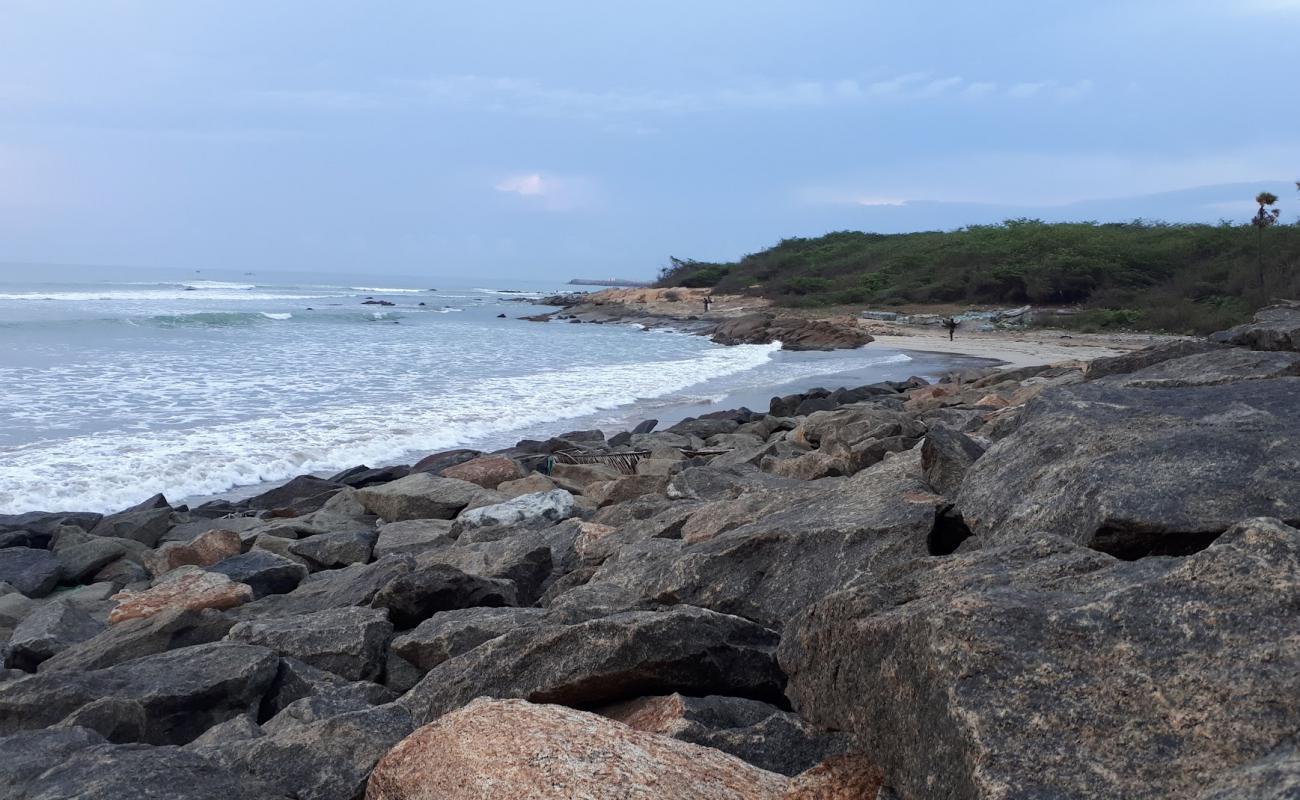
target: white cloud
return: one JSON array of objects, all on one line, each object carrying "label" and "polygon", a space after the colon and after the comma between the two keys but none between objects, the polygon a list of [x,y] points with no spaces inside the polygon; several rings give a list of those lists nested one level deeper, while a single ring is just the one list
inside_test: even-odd
[{"label": "white cloud", "polygon": [[518,194],[524,196],[539,196],[545,194],[548,187],[544,186],[542,176],[538,173],[527,174],[508,177],[493,186],[498,191]]},{"label": "white cloud", "polygon": [[588,179],[580,177],[560,176],[538,172],[526,172],[509,175],[493,183],[492,188],[501,193],[515,195],[550,211],[570,211],[593,204],[598,197],[594,183]]}]

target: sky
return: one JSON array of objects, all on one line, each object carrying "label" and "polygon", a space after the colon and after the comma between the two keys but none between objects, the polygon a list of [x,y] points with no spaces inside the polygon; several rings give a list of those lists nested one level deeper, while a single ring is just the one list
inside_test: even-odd
[{"label": "sky", "polygon": [[332,0],[0,0],[0,261],[515,278],[651,277],[670,257],[728,261],[786,238],[848,228],[881,231],[948,229],[1012,217],[1108,220],[1145,216],[1177,221],[1245,220],[1260,189],[1280,194],[1284,221],[1297,219],[1300,171],[1300,0],[944,1],[916,4],[867,0],[660,0],[656,2],[336,2]]}]

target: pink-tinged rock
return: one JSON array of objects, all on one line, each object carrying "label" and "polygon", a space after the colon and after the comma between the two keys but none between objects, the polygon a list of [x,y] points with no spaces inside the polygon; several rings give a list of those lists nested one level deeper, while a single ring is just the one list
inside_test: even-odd
[{"label": "pink-tinged rock", "polygon": [[440,474],[444,477],[457,479],[473,483],[486,489],[496,489],[501,483],[518,479],[523,476],[523,472],[515,461],[505,456],[483,456],[443,469]]},{"label": "pink-tinged rock", "polygon": [[883,772],[860,756],[847,754],[831,758],[791,779],[789,787],[782,800],[869,800],[877,796],[883,781]]},{"label": "pink-tinged rock", "polygon": [[171,542],[145,555],[145,565],[153,575],[160,576],[182,566],[189,565],[204,567],[214,565],[227,558],[241,554],[242,544],[239,534],[233,531],[218,529],[213,529],[201,534],[188,542]]},{"label": "pink-tinged rock", "polygon": [[119,604],[110,612],[109,623],[113,624],[131,619],[146,618],[170,609],[229,609],[253,600],[253,589],[246,584],[235,582],[223,574],[208,572],[196,566],[186,565],[171,571],[150,589],[141,592],[125,591],[112,596]]},{"label": "pink-tinged rock", "polygon": [[509,498],[530,494],[546,492],[557,488],[556,484],[544,475],[537,472],[533,472],[524,477],[516,480],[507,480],[497,486],[497,491]]},{"label": "pink-tinged rock", "polygon": [[384,756],[370,778],[366,800],[550,800],[557,797],[597,800],[782,800],[791,779],[756,768],[722,752],[634,729],[603,717],[561,706],[532,704],[521,700],[477,700],[415,731]]},{"label": "pink-tinged rock", "polygon": [[593,522],[578,521],[578,534],[574,541],[575,550],[580,558],[586,559],[599,549],[600,542],[618,529],[612,526]]}]

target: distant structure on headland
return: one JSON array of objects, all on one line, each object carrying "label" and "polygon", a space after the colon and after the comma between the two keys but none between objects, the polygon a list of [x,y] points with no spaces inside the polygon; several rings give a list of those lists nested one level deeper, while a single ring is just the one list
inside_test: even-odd
[{"label": "distant structure on headland", "polygon": [[651,285],[649,282],[642,282],[618,279],[596,279],[574,278],[567,283],[570,285],[583,285],[596,286],[619,287],[643,287]]}]

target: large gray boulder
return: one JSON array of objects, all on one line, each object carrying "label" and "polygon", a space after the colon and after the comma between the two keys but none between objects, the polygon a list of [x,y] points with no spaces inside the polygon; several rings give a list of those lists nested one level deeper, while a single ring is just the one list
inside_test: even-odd
[{"label": "large gray boulder", "polygon": [[720,693],[781,702],[784,679],[773,658],[779,638],[776,633],[746,620],[685,605],[661,612],[634,611],[572,625],[555,624],[518,628],[439,664],[397,702],[411,711],[414,723],[422,725],[481,696],[527,699],[531,702],[591,706],[649,694],[679,691],[692,694]]},{"label": "large gray boulder", "polygon": [[983,455],[986,447],[960,432],[936,425],[928,431],[921,445],[921,464],[927,482],[938,492],[949,497],[955,496],[970,466]]},{"label": "large gray boulder", "polygon": [[216,609],[174,608],[146,618],[127,620],[108,627],[90,638],[70,646],[40,664],[39,672],[88,671],[102,669],[131,660],[168,651],[218,641],[227,633],[234,622]]},{"label": "large gray boulder", "polygon": [[[746,494],[726,503],[736,504],[732,516],[724,509],[708,509],[720,519],[717,535],[693,540],[650,539],[629,545],[605,561],[588,583],[558,596],[551,605],[579,610],[604,603],[611,590],[631,599],[631,607],[686,603],[748,618],[777,629],[809,603],[844,586],[858,574],[928,554],[928,538],[935,525],[937,498],[920,477],[919,452],[913,451],[890,459],[820,491],[815,482],[802,489]],[[689,521],[683,535],[692,529]]]},{"label": "large gray boulder", "polygon": [[276,673],[277,656],[267,649],[236,643],[218,642],[145,657],[106,668],[80,673],[42,672],[19,681],[0,683],[0,735],[50,726],[87,704],[103,697],[137,701],[144,709],[148,718],[143,740],[153,744],[185,744],[216,723],[255,710]]},{"label": "large gray boulder", "polygon": [[261,646],[280,654],[298,659],[309,665],[332,672],[348,680],[374,680],[382,672],[388,643],[393,631],[385,610],[354,607],[345,607],[324,610],[313,613],[241,622],[232,627],[227,636],[229,640]]},{"label": "large gray boulder", "polygon": [[460,538],[470,541],[476,540],[478,532],[484,529],[533,529],[545,527],[558,523],[575,515],[577,511],[573,495],[561,488],[549,491],[522,495],[500,503],[464,511],[456,520],[455,524],[460,533]]},{"label": "large gray boulder", "polygon": [[[156,747],[140,744],[119,744],[99,743],[58,754],[57,758],[44,754],[41,763],[47,768],[22,782],[8,785],[6,797],[15,800],[70,800],[84,798],[88,800],[221,800],[288,800],[292,795],[222,767],[199,755],[177,747]],[[28,734],[18,738],[18,748],[27,743],[20,740],[39,734]],[[79,729],[68,729],[72,736]]]},{"label": "large gray boulder", "polygon": [[539,531],[523,531],[500,540],[462,544],[426,551],[416,557],[421,570],[436,565],[448,565],[474,576],[513,581],[516,587],[517,602],[522,605],[533,604],[551,583],[575,567],[577,562],[575,543],[578,533],[575,528],[560,525],[550,529]]},{"label": "large gray boulder", "polygon": [[829,758],[848,751],[852,745],[850,737],[843,733],[818,731],[791,713],[761,701],[716,695],[701,697],[673,694],[638,699],[596,709],[596,713],[619,721],[633,728],[720,750],[765,770],[791,776],[812,768]]},{"label": "large gray boulder", "polygon": [[373,550],[373,557],[378,559],[391,554],[417,554],[423,551],[452,544],[456,538],[450,534],[454,522],[449,520],[410,520],[386,524],[379,528],[377,541]]},{"label": "large gray boulder", "polygon": [[1300,305],[1292,303],[1263,309],[1255,314],[1253,322],[1214,334],[1210,338],[1217,342],[1250,348],[1255,350],[1300,352]]},{"label": "large gray boulder", "polygon": [[356,499],[370,512],[389,522],[416,519],[453,519],[465,509],[491,505],[506,500],[505,496],[472,483],[451,478],[442,478],[423,472],[417,472],[409,476],[389,483],[357,490]]},{"label": "large gray boulder", "polygon": [[1152,554],[1183,554],[1200,549],[1237,520],[1254,515],[1274,516],[1300,523],[1300,417],[1296,412],[1296,398],[1300,396],[1300,378],[1280,378],[1214,386],[1149,389],[1110,386],[1105,380],[1046,392],[1025,406],[1017,429],[994,445],[968,470],[956,505],[979,543],[999,543],[1020,540],[1045,530],[1127,559]]},{"label": "large gray boulder", "polygon": [[1207,352],[1169,360],[1129,373],[1112,375],[1102,380],[1109,385],[1156,389],[1213,385],[1274,378],[1300,376],[1300,353],[1290,352],[1257,351],[1239,348],[1220,348]]},{"label": "large gray boulder", "polygon": [[82,706],[57,723],[56,728],[83,728],[95,731],[111,742],[118,743],[138,742],[144,737],[148,724],[148,716],[143,706],[138,701],[104,697]]},{"label": "large gray boulder", "polygon": [[38,665],[72,646],[90,639],[105,630],[107,626],[73,604],[63,601],[52,601],[39,607],[19,623],[4,650],[4,666],[35,673]]},{"label": "large gray boulder", "polygon": [[152,548],[158,545],[160,539],[173,525],[173,511],[163,495],[158,494],[137,505],[114,514],[103,517],[89,532],[94,535],[133,540]]},{"label": "large gray boulder", "polygon": [[21,547],[0,548],[0,582],[6,583],[28,597],[37,598],[46,596],[58,585],[62,570],[60,563],[54,554],[46,550]]},{"label": "large gray boulder", "polygon": [[371,602],[372,607],[387,610],[389,618],[398,629],[411,629],[439,612],[482,606],[496,607],[516,605],[517,591],[513,581],[486,578],[470,575],[448,565],[432,565],[395,578],[375,595]]},{"label": "large gray boulder", "polygon": [[205,569],[225,575],[233,581],[243,583],[251,587],[256,599],[271,594],[281,594],[293,591],[307,576],[309,571],[304,565],[266,550],[255,549],[225,559]]},{"label": "large gray boulder", "polygon": [[323,718],[331,712],[342,713],[392,701],[394,697],[387,688],[368,681],[351,681],[332,672],[317,668],[291,657],[281,657],[274,678],[261,703],[258,716],[270,723],[288,712],[288,716],[301,722],[311,716]]},{"label": "large gray boulder", "polygon": [[194,752],[238,775],[267,783],[297,800],[354,800],[364,795],[366,782],[376,763],[390,749],[413,730],[410,714],[398,705],[386,705],[333,716],[302,724],[264,727],[265,735],[225,743],[194,748]]},{"label": "large gray boulder", "polygon": [[313,569],[332,569],[369,561],[378,535],[375,530],[361,530],[322,534],[295,541],[288,546],[289,553],[304,558]]},{"label": "large gray boulder", "polygon": [[391,645],[392,651],[424,673],[448,659],[459,655],[513,630],[541,623],[545,613],[541,608],[475,607],[438,613],[422,622],[414,629],[395,638]]},{"label": "large gray boulder", "polygon": [[1129,564],[1060,538],[1047,537],[933,559],[892,576],[879,576],[819,601],[785,630],[779,659],[790,680],[787,692],[800,716],[816,725],[856,733],[901,800],[935,797],[1023,799],[1081,797],[1167,798],[1192,796],[1228,771],[1255,762],[1300,728],[1300,618],[1293,612],[1300,599],[1300,532],[1273,520],[1252,520],[1236,526],[1203,551],[1184,558],[1152,558]]},{"label": "large gray boulder", "polygon": [[1132,373],[1172,359],[1180,359],[1188,356],[1225,349],[1225,345],[1197,338],[1189,338],[1166,342],[1116,356],[1097,358],[1087,363],[1085,375],[1089,379],[1097,379],[1112,375]]},{"label": "large gray boulder", "polygon": [[55,549],[55,554],[62,570],[61,581],[68,583],[81,583],[92,577],[107,565],[133,552],[128,543],[137,544],[128,540],[116,539],[108,537],[89,537],[86,541]]},{"label": "large gray boulder", "polygon": [[335,570],[320,572],[312,575],[291,592],[266,596],[227,612],[237,619],[251,619],[311,613],[331,608],[368,605],[377,592],[397,576],[410,572],[415,566],[414,558],[406,555],[392,555],[368,564],[358,564]]}]

